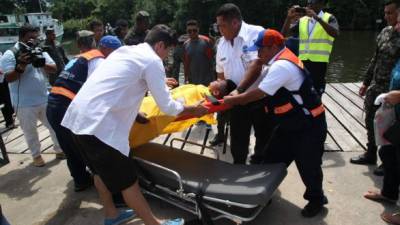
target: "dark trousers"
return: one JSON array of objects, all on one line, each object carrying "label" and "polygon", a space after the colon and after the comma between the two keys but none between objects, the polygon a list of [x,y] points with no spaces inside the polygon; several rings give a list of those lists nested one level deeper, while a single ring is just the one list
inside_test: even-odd
[{"label": "dark trousers", "polygon": [[371,88],[367,91],[364,102],[365,116],[365,121],[367,133],[367,141],[368,139],[367,148],[367,153],[366,151],[367,157],[371,158],[376,159],[377,155],[377,147],[375,142],[374,125],[374,119],[377,109],[378,111],[379,106],[374,105],[374,102],[377,96],[381,93],[374,90],[374,89]]},{"label": "dark trousers", "polygon": [[229,120],[229,111],[222,111],[217,113],[217,129],[218,133],[217,134],[218,138],[223,139],[225,138],[225,129],[226,125]]},{"label": "dark trousers", "polygon": [[326,78],[325,80],[327,69],[328,63],[318,62],[313,62],[308,60],[304,60],[306,61],[303,61],[305,68],[309,71],[313,84],[314,87],[321,97],[325,91],[326,83]]},{"label": "dark trousers", "polygon": [[322,115],[313,120],[303,129],[295,131],[284,131],[278,128],[269,145],[264,163],[285,163],[288,167],[294,160],[304,185],[307,187],[303,197],[307,200],[311,202],[323,203],[324,195],[322,184],[323,183],[322,158],[324,151],[324,144],[327,133],[327,127],[325,117],[325,115]]},{"label": "dark trousers", "polygon": [[379,154],[381,159],[383,163],[384,175],[383,183],[383,187],[381,191],[382,195],[388,198],[397,200],[399,195],[400,177],[400,148],[392,145],[388,145],[380,147]]},{"label": "dark trousers", "polygon": [[267,142],[269,136],[271,135],[273,127],[272,121],[266,113],[264,107],[264,101],[259,101],[248,104],[244,106],[236,106],[230,110],[230,127],[231,131],[230,133],[231,151],[233,158],[235,164],[245,164],[249,151],[249,147],[251,128],[254,127],[254,134],[256,138],[256,142],[254,151],[255,153],[251,159],[251,163],[257,163],[262,160],[264,153],[265,146]]},{"label": "dark trousers", "polygon": [[4,83],[0,83],[0,103],[4,104],[4,106],[1,110],[5,120],[6,124],[6,126],[12,125],[14,123],[13,114],[14,112],[11,101],[10,96],[8,84],[4,79]]},{"label": "dark trousers", "polygon": [[75,184],[86,184],[90,182],[91,178],[90,174],[86,170],[86,165],[83,160],[72,138],[72,134],[70,130],[60,125],[66,111],[67,107],[49,102],[47,106],[47,118],[51,126],[56,134],[59,144],[61,148],[65,154],[67,159],[67,165],[74,180]]}]

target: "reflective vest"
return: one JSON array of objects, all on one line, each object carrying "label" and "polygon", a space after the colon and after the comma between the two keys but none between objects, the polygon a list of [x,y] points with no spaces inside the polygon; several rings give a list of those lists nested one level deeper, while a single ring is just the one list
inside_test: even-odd
[{"label": "reflective vest", "polygon": [[67,64],[64,69],[56,80],[50,92],[49,101],[58,100],[63,99],[66,104],[70,103],[87,79],[88,73],[88,64],[90,60],[97,58],[104,58],[104,55],[100,51],[96,49],[91,50],[86,52],[78,55]]},{"label": "reflective vest", "polygon": [[[290,131],[299,130],[303,129],[310,120],[317,118],[324,113],[325,110],[320,98],[313,86],[308,73],[304,68],[302,61],[287,48],[278,56],[276,60],[286,60],[292,63],[302,70],[302,72],[305,79],[300,87],[298,91],[290,91],[282,86],[273,96],[266,97],[266,112],[271,115],[275,121],[280,127],[280,129]],[[303,104],[300,105],[294,97],[295,94],[302,98]]]},{"label": "reflective vest", "polygon": [[[312,18],[305,16],[300,19],[299,26],[299,36],[300,40],[299,47],[299,58],[302,60],[309,60],[313,62],[324,62],[328,63],[333,46],[334,38],[327,33],[324,29],[320,23],[316,22],[313,31],[309,31],[309,22]],[[324,13],[322,20],[327,23],[329,22],[329,19],[332,15],[328,13]]]}]

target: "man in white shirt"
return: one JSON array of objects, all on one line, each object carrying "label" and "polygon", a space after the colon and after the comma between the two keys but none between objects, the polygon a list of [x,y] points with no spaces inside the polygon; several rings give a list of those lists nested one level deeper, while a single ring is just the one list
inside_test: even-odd
[{"label": "man in white shirt", "polygon": [[322,186],[323,176],[321,165],[324,148],[324,143],[327,132],[327,128],[323,105],[317,92],[313,86],[311,79],[304,69],[304,66],[300,59],[284,46],[284,37],[278,32],[271,29],[260,32],[259,37],[253,46],[248,49],[251,51],[258,50],[259,59],[256,61],[258,65],[269,64],[270,68],[262,72],[265,76],[257,88],[235,96],[230,96],[224,97],[225,103],[233,105],[244,104],[266,98],[264,102],[267,113],[270,114],[277,126],[267,149],[264,161],[266,163],[286,163],[288,167],[293,160],[296,164],[300,175],[306,187],[304,198],[309,201],[301,212],[304,217],[312,217],[318,214],[328,201],[324,194]]},{"label": "man in white shirt", "polygon": [[[238,87],[237,91],[242,92],[247,88],[252,89],[257,86],[257,82],[251,86],[239,85],[244,77],[245,72],[249,69],[249,65],[257,58],[257,54],[246,51],[246,47],[251,46],[257,38],[258,33],[264,29],[260,26],[249,25],[242,20],[241,12],[237,6],[231,3],[228,3],[221,6],[216,14],[218,26],[222,36],[217,47],[216,64],[216,70],[219,79],[231,79]],[[263,105],[259,102],[254,102],[244,106],[236,106],[230,111],[231,147],[231,151],[233,158],[235,164],[245,164],[247,158],[251,129],[253,126],[256,139],[254,151],[255,153],[251,158],[251,163],[259,163],[262,157],[264,148],[272,129],[272,125],[265,114]],[[252,71],[250,72],[259,74],[260,71]]]},{"label": "man in white shirt", "polygon": [[25,139],[31,152],[34,166],[41,167],[46,164],[41,156],[41,146],[38,135],[37,128],[37,121],[40,120],[44,126],[48,128],[50,132],[50,136],[54,144],[53,148],[56,152],[56,158],[61,159],[66,158],[59,145],[55,134],[49,124],[46,117],[47,95],[47,90],[45,77],[44,73],[54,73],[56,70],[56,65],[50,56],[45,52],[34,57],[32,54],[32,48],[36,47],[39,35],[39,28],[33,26],[29,24],[26,24],[19,29],[19,40],[14,47],[4,53],[1,59],[1,64],[5,74],[5,78],[8,83],[10,90],[11,101],[24,134]]},{"label": "man in white shirt", "polygon": [[149,90],[163,112],[167,114],[183,116],[189,114],[197,116],[201,116],[207,113],[207,109],[200,105],[194,106],[185,106],[181,103],[173,100],[165,83],[165,70],[161,61],[168,55],[170,47],[176,42],[172,30],[164,25],[157,25],[147,35],[144,43],[133,46],[123,46],[112,53],[94,72],[86,81],[71,103],[61,124],[72,131],[74,140],[79,147],[84,160],[94,173],[95,184],[105,209],[106,221],[117,221],[126,220],[122,214],[117,211],[112,201],[111,193],[122,192],[125,201],[129,207],[135,209],[136,213],[143,219],[145,224],[157,224],[179,225],[183,224],[183,219],[169,220],[163,223],[153,215],[146,201],[142,195],[139,187],[133,159],[128,157],[130,152],[128,138],[130,129],[136,117],[145,93]]}]

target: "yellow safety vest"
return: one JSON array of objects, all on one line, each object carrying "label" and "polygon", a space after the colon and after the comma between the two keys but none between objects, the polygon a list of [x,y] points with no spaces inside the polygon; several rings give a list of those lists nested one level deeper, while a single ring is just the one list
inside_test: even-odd
[{"label": "yellow safety vest", "polygon": [[[333,46],[334,38],[327,33],[324,29],[321,24],[317,22],[312,33],[310,37],[311,32],[309,29],[309,25],[310,17],[305,16],[300,19],[299,26],[299,34],[300,38],[299,49],[299,58],[304,61],[305,60],[309,60],[313,62],[324,62],[328,63],[331,52]],[[328,13],[324,13],[322,20],[327,23],[329,22],[329,19],[332,15]]]}]

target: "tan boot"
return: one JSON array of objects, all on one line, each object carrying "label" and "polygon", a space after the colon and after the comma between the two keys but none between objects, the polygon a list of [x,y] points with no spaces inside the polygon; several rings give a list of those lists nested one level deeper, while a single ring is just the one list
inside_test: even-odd
[{"label": "tan boot", "polygon": [[56,159],[62,160],[66,159],[66,155],[62,152],[57,152],[56,155]]},{"label": "tan boot", "polygon": [[33,165],[36,167],[42,167],[46,164],[45,163],[42,157],[40,155],[34,158],[33,159]]}]

